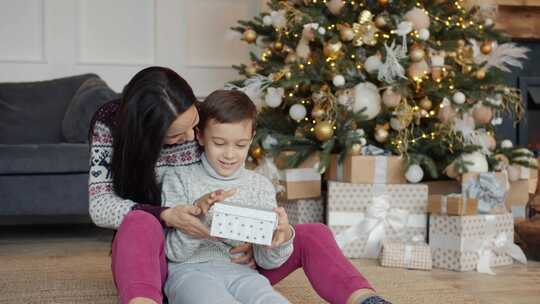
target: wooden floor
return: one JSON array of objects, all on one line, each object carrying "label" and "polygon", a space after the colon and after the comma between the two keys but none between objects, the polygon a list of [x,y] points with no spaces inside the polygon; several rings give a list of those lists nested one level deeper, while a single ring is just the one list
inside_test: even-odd
[{"label": "wooden floor", "polygon": [[[540,262],[529,261],[527,266],[516,264],[509,266],[493,268],[497,275],[493,276],[471,272],[461,273],[436,269],[432,271],[409,271],[397,269],[392,272],[397,276],[411,277],[411,279],[425,282],[442,283],[437,286],[450,286],[475,299],[474,303],[540,303]],[[55,251],[92,251],[87,240],[100,244],[101,251],[109,246],[112,232],[88,226],[78,226],[16,227],[0,227],[0,260],[4,257],[21,255],[26,256],[55,255]],[[361,260],[363,261],[353,261],[358,268],[365,267],[378,268],[375,261]],[[471,303],[466,300],[459,303]],[[417,303],[426,303],[424,300]]]}]

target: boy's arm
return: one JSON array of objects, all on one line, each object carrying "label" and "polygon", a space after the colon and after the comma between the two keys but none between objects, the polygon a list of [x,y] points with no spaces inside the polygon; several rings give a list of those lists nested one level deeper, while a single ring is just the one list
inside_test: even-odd
[{"label": "boy's arm", "polygon": [[[169,260],[176,262],[184,262],[192,256],[196,250],[200,247],[202,240],[188,235],[177,229],[169,228],[166,235],[165,246],[166,255]],[[171,168],[164,173],[162,180],[162,205],[172,207],[179,205],[188,205],[188,197],[184,178],[173,169]]]},{"label": "boy's arm", "polygon": [[[295,233],[293,227],[288,224],[285,213],[284,212],[285,218],[283,223],[283,217],[279,217],[283,227],[285,233],[292,237],[279,245],[271,248],[261,245],[254,245],[253,248],[255,260],[258,266],[264,269],[274,269],[279,267],[288,260],[293,251],[293,242]],[[277,207],[276,196],[275,190],[272,184],[265,177],[259,190],[258,201],[260,205],[261,203],[264,207],[273,209]],[[279,231],[275,231],[277,234]]]}]

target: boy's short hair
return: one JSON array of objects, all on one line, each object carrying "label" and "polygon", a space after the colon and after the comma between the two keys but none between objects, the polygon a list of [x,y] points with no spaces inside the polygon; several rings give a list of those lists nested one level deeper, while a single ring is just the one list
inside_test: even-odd
[{"label": "boy's short hair", "polygon": [[199,131],[203,132],[209,121],[213,119],[220,123],[234,123],[246,120],[252,120],[252,132],[254,132],[256,127],[256,120],[257,110],[253,102],[247,95],[240,91],[234,90],[216,90],[206,97],[204,101],[197,104],[200,119],[199,122]]}]

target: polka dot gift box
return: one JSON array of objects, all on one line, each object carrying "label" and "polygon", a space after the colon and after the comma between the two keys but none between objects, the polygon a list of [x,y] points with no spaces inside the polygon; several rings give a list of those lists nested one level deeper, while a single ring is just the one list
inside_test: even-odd
[{"label": "polka dot gift box", "polygon": [[513,242],[514,231],[513,218],[511,213],[499,214],[462,216],[433,215],[430,217],[429,232],[429,244],[432,250],[433,267],[459,271],[467,271],[476,270],[483,273],[494,274],[490,267],[512,264],[514,259],[522,262],[527,262],[523,253]]},{"label": "polka dot gift box", "polygon": [[274,211],[266,209],[240,206],[224,203],[216,203],[213,207],[213,215],[210,236],[256,244],[265,245],[271,245],[273,233],[277,226],[277,215]]},{"label": "polka dot gift box", "polygon": [[335,235],[337,241],[345,256],[352,258],[378,258],[381,248],[382,241],[387,240],[408,242],[418,235],[425,241],[427,229],[427,211],[428,189],[426,185],[416,184],[358,184],[334,182],[328,182],[327,223]]}]

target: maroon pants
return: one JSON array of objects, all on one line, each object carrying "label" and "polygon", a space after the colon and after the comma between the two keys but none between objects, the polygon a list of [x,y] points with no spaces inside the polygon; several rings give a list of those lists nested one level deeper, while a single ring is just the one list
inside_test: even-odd
[{"label": "maroon pants", "polygon": [[[164,248],[164,234],[160,223],[151,215],[142,211],[132,211],[126,216],[118,230],[113,242],[112,257],[112,270],[115,283],[119,293],[121,303],[127,303],[135,297],[144,297],[153,299],[159,303],[163,302],[162,288],[167,277],[167,263]],[[330,230],[325,225],[317,223],[301,224],[295,226],[294,250],[291,256],[281,267],[271,270],[259,269],[260,273],[267,277],[271,283],[275,284],[297,269],[302,267],[314,289],[322,298],[331,303],[345,303],[351,294],[358,289],[373,289],[369,283],[343,255],[336,243]]]}]

